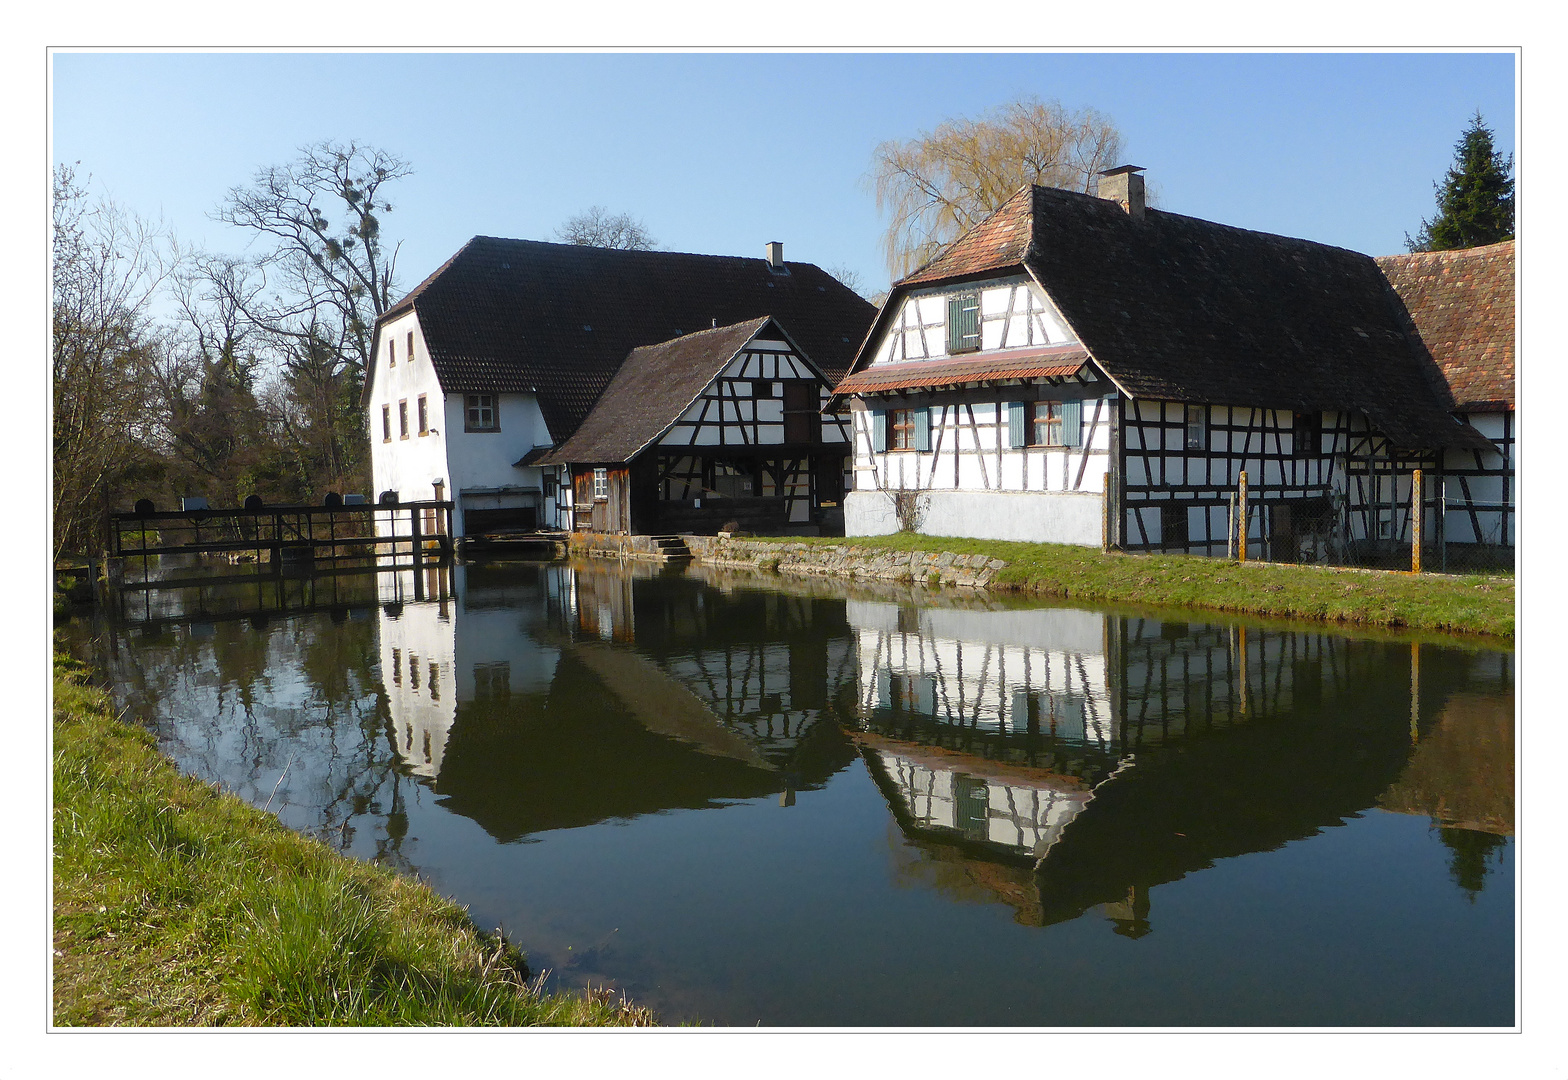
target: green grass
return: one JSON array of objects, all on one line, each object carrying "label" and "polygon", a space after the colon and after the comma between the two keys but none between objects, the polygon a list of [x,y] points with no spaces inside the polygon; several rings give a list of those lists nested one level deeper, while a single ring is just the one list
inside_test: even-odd
[{"label": "green grass", "polygon": [[58,1025],[218,1026],[243,1025],[639,1026],[654,1023],[651,1014],[603,991],[586,995],[545,995],[529,980],[521,955],[505,940],[481,934],[460,908],[413,879],[338,854],[214,787],[181,775],[155,748],[149,733],[116,721],[108,696],[85,685],[82,666],[56,656],[54,682],[54,1022]]},{"label": "green grass", "polygon": [[1451,576],[1231,561],[1203,556],[1106,554],[1085,547],[939,537],[902,533],[883,537],[831,538],[766,537],[773,542],[855,546],[878,549],[983,553],[1008,563],[992,581],[992,588],[1061,596],[1086,601],[1184,607],[1361,625],[1482,634],[1511,640],[1514,635],[1515,582],[1511,574]]}]

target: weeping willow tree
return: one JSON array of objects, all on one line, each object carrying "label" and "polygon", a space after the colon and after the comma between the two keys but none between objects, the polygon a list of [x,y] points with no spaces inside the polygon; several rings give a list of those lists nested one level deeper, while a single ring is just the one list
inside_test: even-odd
[{"label": "weeping willow tree", "polygon": [[881,245],[890,271],[896,280],[930,259],[936,252],[997,209],[1022,186],[1032,183],[1093,193],[1099,172],[1120,162],[1123,139],[1111,120],[1091,108],[1071,111],[1058,103],[1027,96],[1001,105],[976,118],[952,118],[908,141],[883,141],[874,151],[871,177],[879,210],[891,217]]}]

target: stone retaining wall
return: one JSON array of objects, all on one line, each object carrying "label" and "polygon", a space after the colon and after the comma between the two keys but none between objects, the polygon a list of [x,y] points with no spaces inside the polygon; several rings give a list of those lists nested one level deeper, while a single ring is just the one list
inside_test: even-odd
[{"label": "stone retaining wall", "polygon": [[846,543],[826,545],[716,537],[682,536],[697,562],[712,565],[742,567],[798,575],[832,576],[854,579],[979,587],[987,586],[1006,562],[979,554],[963,555],[946,552],[895,551]]}]

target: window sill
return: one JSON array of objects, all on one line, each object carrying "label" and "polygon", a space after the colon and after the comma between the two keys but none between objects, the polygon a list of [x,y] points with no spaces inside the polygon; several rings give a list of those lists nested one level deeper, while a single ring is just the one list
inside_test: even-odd
[{"label": "window sill", "polygon": [[464,433],[499,433],[501,429],[497,427],[480,428],[476,427],[464,427]]}]

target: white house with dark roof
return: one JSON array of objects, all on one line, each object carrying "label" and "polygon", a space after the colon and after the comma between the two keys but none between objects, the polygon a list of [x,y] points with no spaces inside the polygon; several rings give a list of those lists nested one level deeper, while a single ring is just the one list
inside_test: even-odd
[{"label": "white house with dark roof", "polygon": [[569,500],[560,498],[561,467],[542,464],[543,456],[573,435],[634,349],[769,316],[788,327],[794,347],[828,381],[841,377],[875,312],[870,305],[818,266],[783,261],[781,245],[771,244],[765,259],[650,251],[625,251],[477,236],[380,318],[362,399],[369,429],[375,498],[453,500],[455,535],[573,526]]},{"label": "white house with dark roof", "polygon": [[[1396,276],[1369,256],[1316,243],[1226,226],[1145,206],[1141,170],[1125,166],[1103,175],[1099,195],[1030,186],[893,288],[832,403],[855,416],[854,488],[845,499],[846,533],[866,536],[908,529],[933,534],[1224,554],[1231,534],[1230,499],[1245,471],[1252,499],[1248,536],[1270,559],[1312,558],[1334,545],[1409,543],[1409,472],[1438,475],[1456,460],[1500,451],[1446,394],[1445,371],[1420,345],[1425,330],[1404,311]],[[1512,401],[1512,319],[1505,343],[1482,362],[1503,365]],[[1493,269],[1507,279],[1511,314],[1512,247]],[[1439,523],[1438,500],[1428,495],[1428,537]],[[1486,464],[1511,476],[1512,462]]]}]

